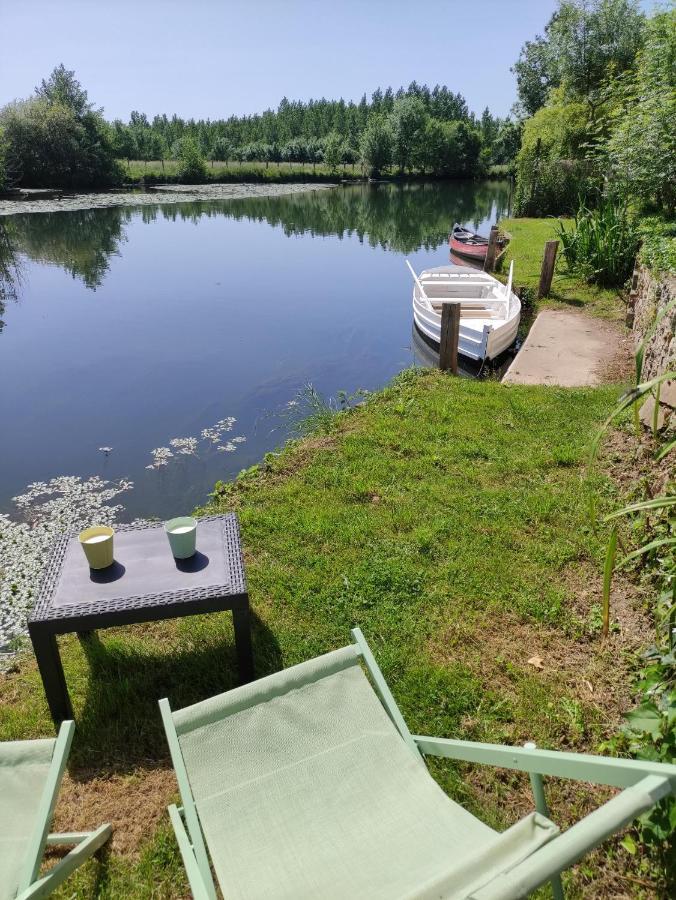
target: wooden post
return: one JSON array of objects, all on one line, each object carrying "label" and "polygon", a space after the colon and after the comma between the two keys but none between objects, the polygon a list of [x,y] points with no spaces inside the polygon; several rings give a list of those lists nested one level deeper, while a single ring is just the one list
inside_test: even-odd
[{"label": "wooden post", "polygon": [[442,307],[439,357],[439,368],[445,371],[450,370],[452,374],[457,375],[458,371],[458,352],[460,317],[460,302],[455,303],[444,303]]},{"label": "wooden post", "polygon": [[497,224],[491,227],[484,267],[484,271],[490,272],[494,271],[497,246],[498,230]]},{"label": "wooden post", "polygon": [[537,299],[547,296],[551,288],[559,242],[558,240],[550,240],[546,242],[544,252],[539,285],[537,295]]}]

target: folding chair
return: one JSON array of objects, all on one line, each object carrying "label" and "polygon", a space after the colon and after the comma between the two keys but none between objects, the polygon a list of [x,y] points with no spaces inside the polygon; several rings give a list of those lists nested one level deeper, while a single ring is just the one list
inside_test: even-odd
[{"label": "folding chair", "polygon": [[[111,836],[111,827],[108,823],[91,832],[48,834],[73,737],[74,721],[63,721],[57,738],[0,743],[0,900],[24,900],[47,897],[76,869],[92,856]],[[43,876],[39,877],[45,846],[75,844],[75,847]]]},{"label": "folding chair", "polygon": [[[676,788],[676,766],[601,757],[411,735],[359,628],[352,631],[354,644],[175,712],[165,698],[159,703],[184,807],[168,807],[195,900],[216,900],[210,860],[224,898],[368,898],[372,900],[399,898],[466,898],[492,900],[522,897],[550,879],[558,897],[562,896],[558,873]],[[426,770],[425,754],[529,772],[534,789],[536,810],[500,834],[448,798]],[[543,774],[623,787],[624,791],[563,833],[549,820],[542,785]]]}]

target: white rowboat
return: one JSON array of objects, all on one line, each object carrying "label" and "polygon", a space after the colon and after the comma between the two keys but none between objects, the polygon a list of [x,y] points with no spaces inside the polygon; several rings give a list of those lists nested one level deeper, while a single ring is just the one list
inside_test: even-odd
[{"label": "white rowboat", "polygon": [[467,266],[451,265],[426,269],[417,276],[407,259],[407,264],[414,278],[413,301],[413,312],[415,324],[421,333],[436,344],[440,341],[442,306],[447,303],[460,303],[460,329],[458,353],[475,360],[495,359],[514,342],[517,334],[521,309],[520,299],[512,292],[513,261],[510,265],[508,281],[506,286],[489,274]]}]

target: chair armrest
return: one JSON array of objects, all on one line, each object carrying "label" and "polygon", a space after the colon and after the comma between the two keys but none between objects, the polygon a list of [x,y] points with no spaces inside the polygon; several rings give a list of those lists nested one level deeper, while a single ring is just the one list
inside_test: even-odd
[{"label": "chair armrest", "polygon": [[646,777],[652,775],[665,779],[670,786],[671,792],[676,793],[676,765],[643,761],[522,747],[421,736],[416,735],[413,740],[423,754],[442,757],[526,772],[624,788],[631,787]]},{"label": "chair armrest", "polygon": [[83,839],[78,834],[78,843],[71,851],[41,878],[36,881],[18,895],[17,900],[35,900],[49,896],[68,876],[90,858],[109,838],[112,832],[111,824],[104,824]]},{"label": "chair armrest", "polygon": [[469,900],[515,900],[526,896],[560,872],[572,865],[581,857],[632,821],[639,815],[652,807],[672,791],[667,778],[650,775],[622,792],[548,843],[513,868],[471,894]]},{"label": "chair armrest", "polygon": [[211,894],[204,882],[198,865],[186,830],[177,807],[173,804],[168,807],[169,814],[183,861],[194,900],[211,900]]}]

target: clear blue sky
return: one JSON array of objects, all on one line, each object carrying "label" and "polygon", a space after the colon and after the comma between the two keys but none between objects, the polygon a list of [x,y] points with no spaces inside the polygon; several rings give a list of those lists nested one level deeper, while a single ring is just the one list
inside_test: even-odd
[{"label": "clear blue sky", "polygon": [[285,94],[289,99],[332,98],[359,99],[364,92],[370,95],[376,87],[407,85],[413,80],[433,86],[437,82],[465,95],[470,108],[479,114],[487,104],[494,114],[506,115],[515,99],[515,82],[510,70],[524,41],[541,32],[556,5],[555,0],[388,0],[364,0],[357,2],[290,0],[37,0],[0,0],[0,104],[30,95],[36,84],[61,62],[74,71],[94,102],[104,108],[106,117],[127,119],[131,110],[213,119],[274,108]]}]

